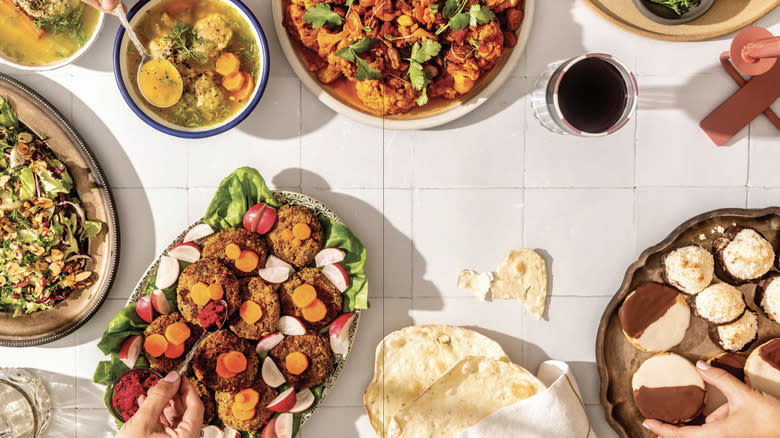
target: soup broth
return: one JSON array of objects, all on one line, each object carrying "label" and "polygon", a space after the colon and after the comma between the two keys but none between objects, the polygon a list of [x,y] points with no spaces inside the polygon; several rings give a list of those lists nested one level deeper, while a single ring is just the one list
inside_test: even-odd
[{"label": "soup broth", "polygon": [[[198,128],[217,124],[232,117],[243,108],[256,86],[260,68],[259,48],[249,24],[233,8],[218,0],[164,0],[147,11],[135,24],[135,30],[142,42],[154,56],[160,56],[172,62],[182,75],[184,91],[179,102],[168,108],[155,107],[143,101],[144,108],[172,124],[189,128]],[[126,56],[128,76],[137,95],[141,96],[136,75],[141,59],[133,45],[129,44]],[[232,54],[238,62],[237,70],[231,74],[220,74],[219,60]],[[208,27],[203,22],[213,22],[219,25]],[[240,85],[241,90],[236,91],[233,84]]]},{"label": "soup broth", "polygon": [[67,16],[61,15],[46,19],[35,20],[27,16],[15,5],[9,0],[0,0],[0,50],[13,61],[21,64],[35,66],[53,64],[71,56],[84,46],[95,31],[100,16],[100,12],[77,1],[73,3],[72,10]]}]

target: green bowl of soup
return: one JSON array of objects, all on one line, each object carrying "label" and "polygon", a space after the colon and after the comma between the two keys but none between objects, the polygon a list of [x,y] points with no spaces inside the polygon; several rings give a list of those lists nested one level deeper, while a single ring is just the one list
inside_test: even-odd
[{"label": "green bowl of soup", "polygon": [[184,89],[181,99],[173,106],[162,108],[150,105],[142,96],[139,89],[137,73],[141,57],[123,30],[119,30],[114,48],[115,75],[121,93],[132,110],[149,125],[162,132],[184,138],[203,138],[224,132],[234,127],[248,116],[258,103],[265,89],[269,72],[268,45],[261,27],[252,12],[239,0],[140,0],[128,13],[129,22],[151,55],[170,61],[181,74]]},{"label": "green bowl of soup", "polygon": [[55,69],[70,64],[87,51],[97,38],[104,20],[104,14],[78,0],[0,0],[0,62],[22,70],[38,71]]}]

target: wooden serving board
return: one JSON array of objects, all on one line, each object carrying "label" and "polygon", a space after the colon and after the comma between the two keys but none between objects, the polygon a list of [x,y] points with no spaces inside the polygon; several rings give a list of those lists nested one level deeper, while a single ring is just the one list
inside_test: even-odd
[{"label": "wooden serving board", "polygon": [[[602,317],[597,334],[596,352],[600,378],[600,399],[610,426],[623,438],[649,438],[655,436],[642,426],[643,417],[635,406],[631,381],[634,373],[644,361],[655,354],[637,350],[626,338],[622,331],[617,310],[627,296],[640,284],[646,281],[662,282],[661,256],[674,249],[692,244],[711,249],[713,241],[721,236],[723,230],[735,224],[756,229],[770,241],[777,253],[780,248],[780,207],[771,207],[762,210],[740,209],[727,209],[717,210],[694,217],[677,228],[662,242],[644,251],[636,262],[629,267],[620,288],[608,305]],[[710,340],[706,323],[692,314],[690,326],[682,343],[670,351],[681,355],[692,361],[707,360],[725,351]],[[759,323],[759,335],[746,354],[767,340],[780,337],[780,325],[768,319],[759,306],[754,303],[755,283],[737,286],[743,293],[749,308],[757,312]]]},{"label": "wooden serving board", "polygon": [[630,0],[581,0],[599,15],[611,23],[625,30],[638,35],[659,40],[672,41],[698,41],[710,39],[725,35],[748,26],[771,11],[780,4],[780,0],[717,0],[711,10],[700,18],[689,23],[671,26],[659,24],[645,17],[633,4]]}]

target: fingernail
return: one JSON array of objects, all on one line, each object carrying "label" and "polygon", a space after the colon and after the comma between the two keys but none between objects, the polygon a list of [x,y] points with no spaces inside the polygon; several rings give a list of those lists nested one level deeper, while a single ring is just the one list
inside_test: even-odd
[{"label": "fingernail", "polygon": [[164,380],[171,383],[177,382],[179,378],[179,374],[175,371],[172,371],[166,375],[163,380]]},{"label": "fingernail", "polygon": [[646,425],[646,421],[643,421],[642,426],[647,429],[649,430],[649,428],[647,424]]},{"label": "fingernail", "polygon": [[696,365],[700,370],[709,370],[711,367],[711,365],[706,362],[699,360]]}]

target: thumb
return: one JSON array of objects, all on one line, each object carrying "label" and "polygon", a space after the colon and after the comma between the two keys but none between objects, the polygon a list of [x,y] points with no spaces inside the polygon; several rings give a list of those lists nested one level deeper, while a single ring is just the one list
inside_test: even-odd
[{"label": "thumb", "polygon": [[735,401],[750,393],[750,388],[744,383],[726,371],[717,367],[713,367],[709,364],[703,361],[698,361],[697,366],[698,370],[703,379],[708,383],[719,389],[727,398],[731,402]]},{"label": "thumb", "polygon": [[177,395],[180,386],[181,380],[179,375],[176,371],[172,371],[162,379],[148,391],[146,398],[143,403],[138,412],[144,418],[157,419],[161,415],[171,399]]}]

